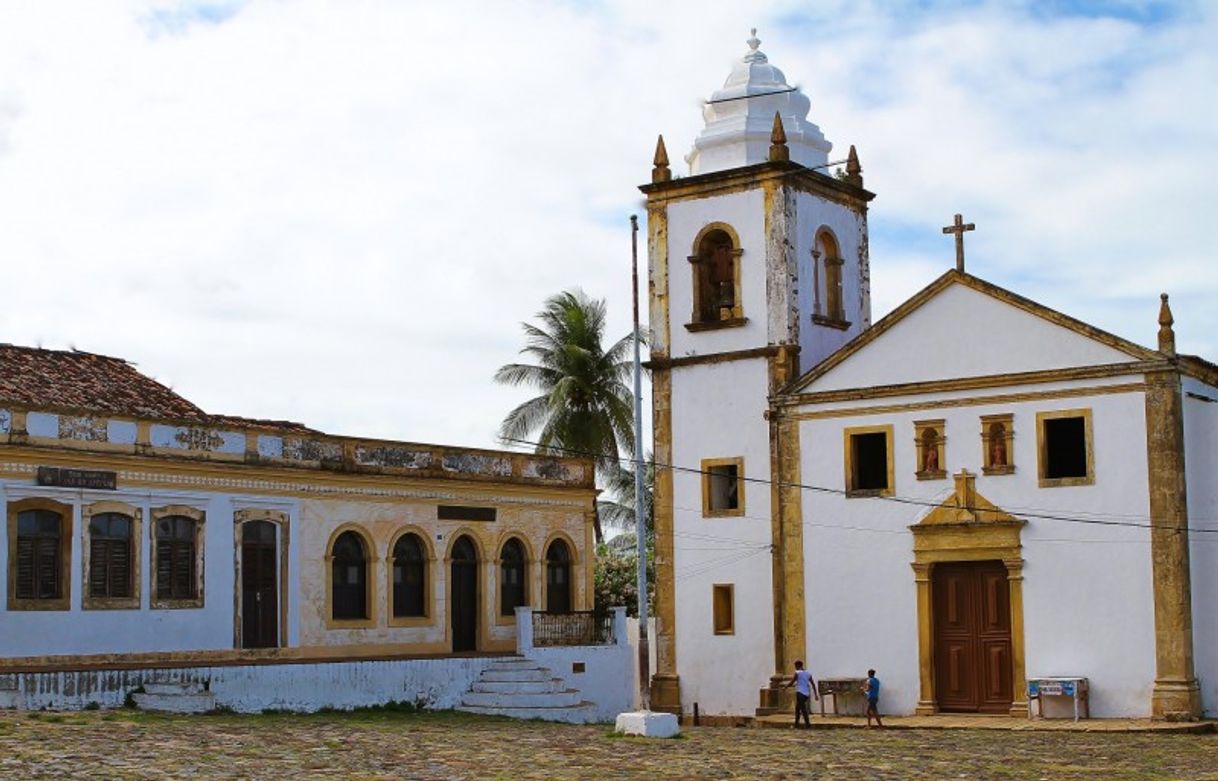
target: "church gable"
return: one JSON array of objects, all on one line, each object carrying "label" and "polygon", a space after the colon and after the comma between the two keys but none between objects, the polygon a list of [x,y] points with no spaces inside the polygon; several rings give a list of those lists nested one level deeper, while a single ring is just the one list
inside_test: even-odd
[{"label": "church gable", "polygon": [[1156,358],[1156,353],[956,270],[948,272],[809,372],[793,387],[796,392],[806,393],[1083,367],[1136,362]]}]

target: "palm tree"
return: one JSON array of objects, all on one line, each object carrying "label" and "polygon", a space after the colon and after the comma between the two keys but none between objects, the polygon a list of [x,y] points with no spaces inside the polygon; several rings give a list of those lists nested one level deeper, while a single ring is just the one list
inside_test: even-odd
[{"label": "palm tree", "polygon": [[[603,523],[607,526],[628,531],[636,531],[635,471],[633,462],[624,460],[614,467],[605,478],[605,487],[610,498],[598,502],[598,511]],[[653,532],[652,523],[653,501],[654,469],[650,452],[645,456],[644,467],[643,501],[646,524],[646,531],[649,539]]]},{"label": "palm tree", "polygon": [[[619,453],[633,449],[632,413],[633,396],[626,382],[630,371],[630,336],[623,337],[606,350],[602,346],[606,313],[605,301],[590,299],[579,288],[550,297],[537,317],[541,325],[523,323],[527,344],[520,352],[536,362],[532,364],[514,363],[500,367],[493,378],[502,384],[531,386],[542,392],[513,409],[500,424],[499,439],[508,442],[534,438],[536,452],[594,457],[598,473],[607,477],[618,466]],[[598,513],[594,523],[597,543],[603,539]]]}]

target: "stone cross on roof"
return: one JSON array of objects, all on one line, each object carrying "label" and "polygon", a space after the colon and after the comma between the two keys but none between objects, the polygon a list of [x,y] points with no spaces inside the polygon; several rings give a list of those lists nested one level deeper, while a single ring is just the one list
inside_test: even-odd
[{"label": "stone cross on roof", "polygon": [[963,234],[967,231],[973,231],[976,227],[974,223],[963,223],[963,219],[961,214],[955,214],[953,225],[941,228],[944,234],[955,234],[956,252],[956,269],[961,272],[965,271],[964,260],[964,241]]}]

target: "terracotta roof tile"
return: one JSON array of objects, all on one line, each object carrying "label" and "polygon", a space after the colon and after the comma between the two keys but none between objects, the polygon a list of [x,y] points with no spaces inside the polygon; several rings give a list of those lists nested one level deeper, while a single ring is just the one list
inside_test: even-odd
[{"label": "terracotta roof tile", "polygon": [[210,418],[201,409],[163,385],[137,371],[133,365],[121,359],[79,351],[64,351],[24,347],[0,343],[0,403],[34,408],[71,409],[122,416],[205,422]]}]

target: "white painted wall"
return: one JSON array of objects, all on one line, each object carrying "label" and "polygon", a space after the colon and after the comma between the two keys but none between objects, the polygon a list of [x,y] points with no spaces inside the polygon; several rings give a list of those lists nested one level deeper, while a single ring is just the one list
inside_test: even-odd
[{"label": "white painted wall", "polygon": [[[673,463],[684,469],[698,470],[702,459],[743,456],[745,477],[760,480],[744,484],[744,517],[702,517],[701,476],[695,472],[678,470],[673,473],[677,658],[683,709],[690,711],[696,701],[704,715],[752,712],[773,670],[773,614],[768,425],[762,416],[766,407],[767,367],[764,359],[682,367],[673,370]],[[735,598],[735,634],[718,636],[713,632],[712,584],[733,583]]]},{"label": "white painted wall", "polygon": [[[805,372],[859,334],[870,321],[870,294],[860,275],[860,247],[866,228],[865,217],[843,206],[803,192],[795,192],[795,234],[792,238],[797,258],[797,292],[800,344],[800,373]],[[850,328],[844,331],[813,323],[812,314],[827,315],[826,283],[823,264],[814,272],[812,252],[815,248],[815,238],[822,228],[827,228],[837,241],[842,258],[846,261],[842,268],[842,298],[846,319],[851,322]],[[819,313],[813,305],[818,301],[813,286],[819,287]]]},{"label": "white painted wall", "polygon": [[[766,265],[764,231],[764,197],[759,189],[745,192],[668,204],[668,249],[671,356],[699,355],[760,347],[767,343]],[[743,253],[740,258],[741,301],[743,315],[749,320],[744,326],[692,333],[684,327],[693,319],[693,265],[686,259],[695,253],[694,240],[704,227],[713,222],[728,223],[738,233]]]},{"label": "white painted wall", "polygon": [[[1132,392],[993,405],[945,406],[919,410],[807,420],[801,428],[803,483],[832,490],[804,492],[806,590],[809,655],[814,676],[861,676],[873,666],[884,684],[881,708],[887,713],[913,713],[919,694],[917,627],[911,526],[931,509],[880,499],[844,498],[843,429],[851,426],[893,424],[896,496],[935,504],[953,493],[953,480],[917,481],[913,420],[946,419],[946,465],[951,473],[963,467],[977,474],[977,491],[996,505],[1028,521],[1023,531],[1026,668],[1028,676],[1081,675],[1090,677],[1094,716],[1148,716],[1154,673],[1154,640],[1149,533],[1142,529],[1076,524],[1037,516],[1132,519],[1144,523],[1148,508],[1143,394]],[[1086,407],[1092,410],[1096,481],[1093,486],[1042,488],[1037,486],[1035,413]],[[982,476],[980,415],[1014,414],[1014,475]],[[947,400],[952,394],[937,394],[920,400]],[[896,405],[911,398],[884,399]]]},{"label": "white painted wall", "polygon": [[1189,378],[1184,378],[1184,419],[1190,536],[1190,563],[1191,569],[1195,667],[1202,691],[1202,702],[1205,715],[1212,718],[1218,715],[1218,389]]},{"label": "white painted wall", "polygon": [[[818,391],[1094,365],[1134,361],[1129,355],[958,283],[949,286],[869,344],[810,385],[807,391]],[[984,333],[984,339],[961,339],[961,333]]]}]

